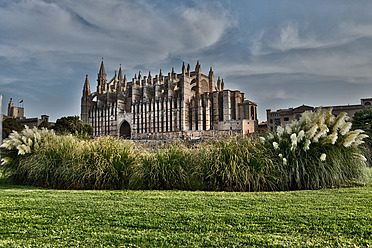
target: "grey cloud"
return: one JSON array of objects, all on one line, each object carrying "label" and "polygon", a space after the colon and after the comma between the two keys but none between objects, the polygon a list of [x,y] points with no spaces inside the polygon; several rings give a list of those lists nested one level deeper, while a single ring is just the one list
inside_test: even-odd
[{"label": "grey cloud", "polygon": [[[372,41],[371,16],[372,4],[367,1],[306,1],[300,4],[295,1],[261,3],[252,1],[189,1],[111,0],[107,1],[95,0],[30,0],[14,1],[10,0],[0,3],[0,58],[3,78],[16,79],[0,82],[1,91],[7,90],[6,96],[29,93],[40,98],[35,100],[35,112],[39,111],[39,107],[45,108],[42,103],[46,91],[51,95],[63,94],[50,110],[57,117],[69,111],[79,113],[79,99],[85,74],[88,73],[93,89],[98,70],[100,58],[104,57],[107,74],[110,78],[121,63],[129,79],[140,70],[146,75],[150,69],[153,74],[158,73],[159,69],[170,70],[173,65],[178,72],[183,60],[193,67],[199,58],[204,73],[208,73],[209,66],[213,66],[216,75],[224,78],[226,88],[244,90],[247,98],[258,103],[260,120],[264,120],[264,108],[277,109],[305,104],[316,105],[322,104],[327,105],[359,102],[359,97],[370,97],[372,77]],[[23,92],[18,87],[25,77],[30,88]],[[71,98],[77,105],[72,107]]]},{"label": "grey cloud", "polygon": [[[171,54],[194,52],[212,45],[218,41],[230,25],[229,16],[221,9],[198,8],[182,7],[167,11],[158,9],[151,2],[145,1],[84,1],[44,2],[40,0],[29,0],[12,4],[0,10],[0,30],[8,34],[6,39],[9,43],[1,44],[0,51],[18,51],[15,56],[22,59],[32,56],[36,53],[41,53],[40,57],[46,52],[64,51],[72,53],[91,54],[102,54],[113,58],[124,57],[128,54],[128,59],[122,58],[126,64],[149,63],[165,58]],[[17,19],[10,23],[6,21],[17,15]],[[14,52],[8,52],[8,56],[14,56]],[[70,6],[75,6],[72,12]]]},{"label": "grey cloud", "polygon": [[7,77],[3,76],[0,80],[0,85],[4,86],[5,85],[11,84],[17,81],[18,80],[20,79],[13,77]]}]

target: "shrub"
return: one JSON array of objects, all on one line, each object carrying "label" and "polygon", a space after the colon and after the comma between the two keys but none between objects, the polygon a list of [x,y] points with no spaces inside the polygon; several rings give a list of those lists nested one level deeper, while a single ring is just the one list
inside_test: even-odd
[{"label": "shrub", "polygon": [[[21,124],[14,118],[6,118],[2,123],[2,128],[3,134],[2,132],[3,138],[6,138],[10,135],[13,130],[18,132],[22,131],[23,128]],[[1,117],[2,119],[2,116]]]},{"label": "shrub", "polygon": [[84,149],[83,152],[83,163],[78,168],[77,173],[79,177],[77,181],[85,188],[102,189],[106,188],[109,189],[120,189],[128,187],[133,168],[136,162],[138,156],[133,143],[127,140],[120,140],[110,137],[101,137],[96,140],[91,140],[86,142],[82,141]]},{"label": "shrub", "polygon": [[93,134],[93,130],[92,126],[88,124],[84,124],[79,118],[78,116],[69,116],[67,117],[62,117],[56,120],[56,122],[53,128],[54,128],[57,133],[62,134],[83,134],[91,136]]},{"label": "shrub", "polygon": [[272,190],[276,189],[277,179],[275,171],[274,164],[266,154],[272,152],[259,142],[255,142],[252,138],[231,138],[229,139],[213,141],[199,150],[200,163],[199,164],[199,172],[202,176],[204,183],[208,190],[243,191],[251,191]]},{"label": "shrub", "polygon": [[[105,137],[94,140],[81,140],[71,135],[63,136],[56,136],[54,134],[44,138],[42,143],[38,145],[38,149],[19,147],[21,153],[26,149],[28,156],[17,156],[16,151],[12,149],[7,152],[18,159],[14,160],[9,160],[5,157],[4,164],[14,178],[17,183],[27,184],[55,188],[78,189],[120,189],[128,185],[131,171],[136,159],[135,151],[133,145],[130,141],[120,141],[109,137]],[[23,134],[14,133],[13,138],[5,141],[3,146],[8,148],[14,148],[20,141],[18,140],[29,142]],[[42,130],[40,133],[44,132],[52,134],[50,131]],[[39,143],[33,142],[34,145]],[[33,130],[37,133],[37,129]]]},{"label": "shrub", "polygon": [[195,183],[193,172],[195,159],[192,150],[188,148],[180,142],[175,142],[164,147],[160,147],[155,151],[142,152],[138,165],[135,169],[133,180],[135,187],[145,189],[195,189],[194,183]]},{"label": "shrub", "polygon": [[82,162],[82,153],[83,149],[80,145],[80,141],[71,136],[53,136],[43,142],[40,147],[40,148],[34,151],[31,155],[21,159],[19,162],[17,167],[13,168],[13,176],[16,182],[24,184],[55,188],[77,188],[76,177],[77,175],[74,169],[78,167]]},{"label": "shrub", "polygon": [[28,126],[24,126],[26,127],[21,132],[13,131],[9,136],[3,143],[0,147],[1,155],[2,156],[1,165],[5,167],[6,169],[10,169],[18,165],[20,159],[22,159],[26,156],[39,149],[40,145],[44,142],[49,138],[55,136],[54,132],[50,130],[44,129],[44,128],[40,130],[35,127],[30,130]]},{"label": "shrub", "polygon": [[21,133],[13,132],[0,148],[3,156],[2,164],[18,183],[65,189],[118,189],[127,188],[150,189],[214,190],[237,191],[315,189],[326,187],[340,186],[351,182],[364,180],[367,174],[365,158],[359,146],[366,136],[362,130],[351,130],[352,125],[345,113],[340,114],[337,118],[331,114],[331,109],[326,110],[320,109],[316,112],[305,112],[299,121],[295,121],[283,128],[279,127],[275,133],[269,133],[258,139],[253,137],[223,139],[188,147],[180,142],[141,151],[131,142],[108,137],[93,139],[81,136],[57,136],[51,131],[25,128]]},{"label": "shrub", "polygon": [[362,147],[367,155],[368,163],[369,166],[372,167],[372,107],[368,107],[364,109],[355,113],[355,114],[352,121],[352,129],[361,129],[365,131],[365,133],[370,137],[368,137],[364,140],[365,142],[362,146]]},{"label": "shrub", "polygon": [[362,130],[358,130],[350,131],[352,125],[351,122],[346,122],[349,118],[345,112],[338,115],[337,118],[332,114],[332,108],[327,110],[319,109],[315,112],[304,112],[301,119],[285,126],[285,128],[278,127],[276,133],[270,133],[261,139],[268,149],[271,149],[275,155],[272,159],[283,168],[284,173],[280,181],[280,188],[287,190],[290,189],[314,189],[325,187],[339,186],[354,180],[364,180],[366,173],[366,169],[365,158],[358,147],[366,136]]}]

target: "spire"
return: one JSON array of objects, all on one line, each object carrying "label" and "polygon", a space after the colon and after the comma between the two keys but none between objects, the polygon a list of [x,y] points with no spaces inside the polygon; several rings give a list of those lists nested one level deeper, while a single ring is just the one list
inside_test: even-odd
[{"label": "spire", "polygon": [[137,83],[138,85],[142,85],[142,81],[141,77],[142,79],[141,72],[142,71],[139,71],[138,78],[138,82]]},{"label": "spire", "polygon": [[149,70],[148,78],[148,82],[151,86],[153,83],[153,79],[150,71]]},{"label": "spire", "polygon": [[224,89],[224,82],[222,78],[221,87],[221,91],[225,90]]},{"label": "spire", "polygon": [[103,57],[102,60],[100,68],[99,75],[103,75],[101,76],[106,75],[103,61]]},{"label": "spire", "polygon": [[201,71],[201,67],[199,63],[199,60],[197,60],[197,63],[195,68],[195,72],[200,73]]},{"label": "spire", "polygon": [[119,71],[118,80],[120,80],[118,81],[122,83],[124,80],[123,81],[123,77],[121,65],[120,63]]},{"label": "spire", "polygon": [[186,73],[185,64],[183,61],[182,68],[182,74],[185,75]]},{"label": "spire", "polygon": [[187,73],[189,77],[190,75],[190,64],[188,64],[187,69]]},{"label": "spire", "polygon": [[161,78],[162,76],[162,70],[160,69],[159,77]]},{"label": "spire", "polygon": [[83,95],[89,95],[90,93],[90,86],[88,78],[88,74],[86,74],[85,82],[84,84],[83,91]]},{"label": "spire", "polygon": [[137,84],[137,76],[136,73],[133,79],[132,80],[133,86],[134,88]]},{"label": "spire", "polygon": [[102,60],[100,68],[98,75],[97,83],[98,82],[97,88],[97,92],[101,94],[102,93],[105,91],[105,85],[107,81],[106,76],[108,75],[106,75],[104,66],[103,61],[103,57]]},{"label": "spire", "polygon": [[177,78],[177,75],[175,75],[174,68],[175,67],[172,67],[172,71],[170,76],[169,79],[172,80]]},{"label": "spire", "polygon": [[127,78],[125,73],[124,76],[124,81],[123,79],[124,86],[125,91],[127,87]]},{"label": "spire", "polygon": [[209,91],[212,92],[213,92],[213,87],[215,82],[214,79],[214,74],[212,68],[213,67],[210,67],[209,76],[208,75],[209,79]]},{"label": "spire", "polygon": [[217,84],[217,91],[221,91],[221,82],[220,77],[218,77]]}]

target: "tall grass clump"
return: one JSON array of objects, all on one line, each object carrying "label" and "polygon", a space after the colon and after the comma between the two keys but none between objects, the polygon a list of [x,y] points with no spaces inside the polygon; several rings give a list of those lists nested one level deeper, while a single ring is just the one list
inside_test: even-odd
[{"label": "tall grass clump", "polygon": [[158,147],[155,151],[146,151],[142,152],[139,162],[135,168],[133,179],[133,187],[144,189],[179,189],[186,190],[195,189],[194,170],[196,160],[192,150],[180,142],[176,142],[162,147]]},{"label": "tall grass clump", "polygon": [[282,168],[283,172],[280,182],[279,187],[284,190],[305,189],[315,189],[326,187],[340,186],[355,181],[363,181],[366,177],[366,159],[358,146],[363,143],[363,139],[368,136],[361,130],[356,130],[350,131],[352,124],[348,120],[349,118],[345,112],[341,113],[336,118],[332,113],[332,108],[327,110],[323,109],[319,109],[315,112],[304,112],[299,121],[294,121],[283,128],[279,126],[275,133],[270,133],[260,139],[266,148],[271,150],[274,155],[272,159]]},{"label": "tall grass clump", "polygon": [[[133,142],[117,140],[109,137],[103,137],[96,140],[82,140],[71,135],[57,136],[53,133],[45,130],[32,129],[36,137],[43,137],[39,143],[33,142],[34,146],[25,150],[28,152],[27,156],[22,156],[24,147],[19,145],[20,140],[30,143],[28,139],[30,131],[19,133],[14,133],[13,136],[6,140],[2,146],[3,154],[12,156],[4,157],[3,165],[17,183],[55,188],[72,189],[120,189],[128,186],[130,179],[131,171],[136,161],[136,151],[132,143]],[[41,135],[46,132],[48,135]]]},{"label": "tall grass clump", "polygon": [[10,134],[8,138],[4,140],[3,144],[1,144],[0,149],[2,159],[1,160],[1,166],[5,168],[5,171],[10,172],[15,169],[18,165],[20,161],[29,156],[34,152],[38,150],[43,143],[48,139],[55,136],[54,130],[49,130],[44,128],[40,130],[35,127],[31,130],[28,126],[24,126],[26,127],[20,132],[14,131]]},{"label": "tall grass clump", "polygon": [[47,187],[56,188],[73,188],[77,185],[75,169],[82,163],[82,146],[80,146],[80,141],[73,136],[69,135],[70,136],[52,136],[45,140],[38,149],[34,151],[31,155],[20,160],[18,166],[14,168],[12,172],[15,182],[23,184]]},{"label": "tall grass clump", "polygon": [[278,179],[276,173],[279,168],[275,168],[275,165],[268,155],[271,151],[262,144],[249,137],[243,138],[238,138],[233,138],[213,141],[206,145],[200,148],[198,157],[200,162],[197,167],[198,173],[201,177],[207,190],[240,191],[250,191],[275,190]]},{"label": "tall grass clump", "polygon": [[128,187],[133,169],[137,161],[138,153],[132,141],[124,140],[120,140],[110,137],[101,137],[96,140],[92,140],[84,142],[83,163],[79,168],[78,172],[80,181],[84,188],[101,189],[120,189]]}]

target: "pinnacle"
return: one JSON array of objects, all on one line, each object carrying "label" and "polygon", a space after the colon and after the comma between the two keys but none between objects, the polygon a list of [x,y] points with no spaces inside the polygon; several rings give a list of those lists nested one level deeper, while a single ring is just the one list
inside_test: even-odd
[{"label": "pinnacle", "polygon": [[99,75],[105,75],[105,73],[106,75],[103,61],[103,57],[102,60],[100,68]]}]

